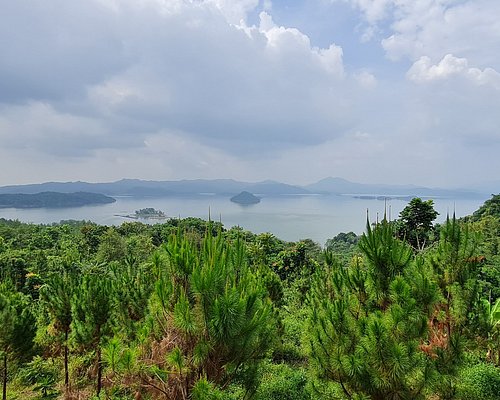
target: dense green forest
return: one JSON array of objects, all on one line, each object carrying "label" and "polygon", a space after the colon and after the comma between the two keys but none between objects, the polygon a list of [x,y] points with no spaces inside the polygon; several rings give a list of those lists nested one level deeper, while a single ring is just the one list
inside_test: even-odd
[{"label": "dense green forest", "polygon": [[287,243],[269,233],[255,234],[236,227],[225,229],[220,223],[192,218],[168,220],[155,226],[132,221],[113,228],[82,221],[65,221],[52,225],[36,225],[0,219],[0,365],[3,399],[247,399],[268,400],[329,399],[461,399],[499,399],[500,384],[500,195],[494,196],[471,216],[459,220],[450,215],[443,224],[437,224],[432,200],[413,199],[395,221],[368,221],[365,234],[341,233],[320,246],[309,239]]},{"label": "dense green forest", "polygon": [[87,205],[104,204],[112,203],[117,201],[113,198],[102,194],[86,192],[65,193],[53,192],[47,192],[49,191],[32,194],[0,194],[0,208],[51,208],[74,207],[78,207]]}]

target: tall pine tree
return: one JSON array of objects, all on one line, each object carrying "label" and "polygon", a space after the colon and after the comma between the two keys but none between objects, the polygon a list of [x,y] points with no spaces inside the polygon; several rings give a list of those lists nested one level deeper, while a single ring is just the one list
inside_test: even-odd
[{"label": "tall pine tree", "polygon": [[13,285],[8,282],[4,282],[0,284],[0,352],[2,360],[3,378],[3,384],[2,399],[7,400],[8,364],[9,359],[16,358],[18,359],[26,355],[33,345],[33,341],[35,334],[35,320],[30,310],[29,298],[21,293],[16,291]]},{"label": "tall pine tree", "polygon": [[101,355],[103,346],[112,333],[113,319],[114,311],[113,286],[112,281],[109,275],[104,273],[87,273],[83,277],[80,285],[73,295],[72,304],[73,321],[72,322],[72,332],[77,342],[87,348],[91,348],[95,349],[95,360],[97,372],[96,383],[96,390],[98,396],[102,388],[102,374],[103,368]]},{"label": "tall pine tree", "polygon": [[368,398],[376,400],[397,399],[423,399],[430,384],[433,370],[432,360],[421,351],[420,345],[427,337],[427,322],[431,311],[438,298],[438,289],[432,282],[432,274],[424,268],[417,268],[411,257],[411,250],[407,244],[398,240],[390,224],[384,220],[372,229],[368,223],[367,231],[361,240],[360,247],[364,254],[364,262],[357,259],[347,268],[328,259],[331,263],[316,273],[310,294],[309,343],[311,361],[321,379],[337,382],[348,398]]},{"label": "tall pine tree", "polygon": [[165,363],[156,363],[150,370],[149,383],[170,399],[188,399],[202,388],[213,387],[202,384],[208,381],[220,387],[226,386],[237,378],[246,385],[248,390],[253,390],[256,383],[256,367],[272,342],[273,320],[270,303],[266,290],[256,274],[249,269],[243,243],[239,239],[233,244],[226,242],[221,235],[214,237],[208,233],[199,247],[180,233],[171,237],[166,247],[166,264],[158,272],[158,279],[151,303],[152,326],[155,338],[151,352],[156,354],[162,347],[166,353],[161,358]]},{"label": "tall pine tree", "polygon": [[51,318],[51,323],[55,332],[62,334],[62,338],[58,341],[62,343],[64,355],[64,376],[66,389],[69,389],[69,369],[68,365],[69,353],[69,345],[68,341],[73,317],[72,310],[72,297],[78,285],[77,275],[66,271],[61,273],[57,273],[50,276],[46,283],[40,290],[40,297],[43,305],[48,312]]}]

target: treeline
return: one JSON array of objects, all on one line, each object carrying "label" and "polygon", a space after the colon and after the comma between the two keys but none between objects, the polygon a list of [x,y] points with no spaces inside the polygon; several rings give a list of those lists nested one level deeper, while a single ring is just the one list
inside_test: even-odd
[{"label": "treeline", "polygon": [[395,221],[368,222],[365,234],[342,233],[329,240],[323,248],[310,240],[285,242],[268,233],[254,234],[236,227],[226,230],[220,223],[192,218],[151,225],[130,221],[114,228],[86,222],[66,221],[53,225],[36,225],[0,219],[0,350],[3,399],[279,399],[497,399],[500,392],[500,260],[498,255],[500,236],[500,196],[495,196],[470,217],[458,221],[451,215],[443,225],[433,225],[437,215],[431,201],[413,199]]}]

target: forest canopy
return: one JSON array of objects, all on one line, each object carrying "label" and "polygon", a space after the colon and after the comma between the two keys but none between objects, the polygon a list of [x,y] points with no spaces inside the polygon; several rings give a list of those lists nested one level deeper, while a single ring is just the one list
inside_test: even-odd
[{"label": "forest canopy", "polygon": [[413,199],[396,220],[368,221],[365,234],[342,233],[328,240],[324,247],[310,240],[286,242],[269,233],[255,234],[237,227],[226,229],[221,223],[194,218],[172,219],[153,225],[127,221],[119,226],[105,226],[83,221],[64,221],[49,226],[0,219],[0,350],[3,399],[276,399],[496,399],[500,390],[500,213],[494,211],[499,197],[495,196],[470,217],[459,220],[450,215],[443,224],[433,224],[437,215],[430,200]]}]

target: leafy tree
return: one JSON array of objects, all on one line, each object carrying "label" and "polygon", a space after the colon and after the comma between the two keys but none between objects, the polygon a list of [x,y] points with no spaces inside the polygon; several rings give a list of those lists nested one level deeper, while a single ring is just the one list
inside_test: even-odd
[{"label": "leafy tree", "polygon": [[438,212],[433,209],[433,200],[430,199],[425,201],[417,197],[412,199],[406,207],[402,210],[396,223],[398,236],[408,242],[415,250],[421,250],[428,244],[433,228],[433,221],[438,217]]},{"label": "leafy tree", "polygon": [[493,305],[491,300],[482,299],[484,321],[483,319],[482,330],[487,335],[488,345],[488,359],[500,366],[500,298]]},{"label": "leafy tree", "polygon": [[108,227],[91,223],[87,223],[80,228],[80,232],[82,236],[80,247],[81,247],[81,252],[87,256],[94,255],[98,251],[99,245],[101,241],[101,237],[108,229]]},{"label": "leafy tree", "polygon": [[125,241],[114,228],[109,228],[102,236],[100,242],[97,253],[96,257],[98,262],[103,263],[109,263],[113,261],[123,261],[125,258],[127,253],[127,249]]},{"label": "leafy tree", "polygon": [[3,384],[2,399],[7,400],[8,358],[20,358],[26,355],[33,345],[33,340],[35,333],[35,321],[30,309],[27,296],[15,291],[12,285],[6,282],[0,284],[0,352],[3,363],[2,367],[3,371]]},{"label": "leafy tree", "polygon": [[270,233],[263,233],[256,236],[254,241],[248,245],[248,255],[252,264],[257,265],[265,265],[269,266],[276,262],[278,254],[285,249],[285,243]]},{"label": "leafy tree", "polygon": [[295,279],[303,275],[310,276],[316,267],[316,262],[313,257],[319,258],[319,254],[321,253],[321,248],[311,240],[302,240],[296,243],[295,243],[278,253],[276,260],[271,266],[282,280],[289,279]]},{"label": "leafy tree", "polygon": [[357,245],[361,237],[352,232],[347,233],[341,232],[333,238],[327,240],[325,246],[326,250],[331,253],[335,254],[336,257],[340,257],[347,261],[353,255],[357,248]]}]

